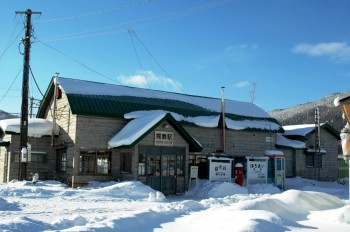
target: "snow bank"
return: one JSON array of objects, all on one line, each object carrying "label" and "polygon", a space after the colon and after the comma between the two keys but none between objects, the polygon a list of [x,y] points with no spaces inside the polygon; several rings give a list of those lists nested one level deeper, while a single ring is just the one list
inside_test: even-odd
[{"label": "snow bank", "polygon": [[161,192],[157,191],[146,185],[138,181],[126,181],[124,182],[108,182],[108,184],[100,183],[96,182],[93,184],[89,183],[91,184],[87,187],[91,190],[87,193],[91,195],[96,195],[96,194],[112,198],[126,198],[130,200],[140,200],[157,201],[159,202],[164,200],[165,196]]},{"label": "snow bank", "polygon": [[344,189],[342,199],[347,199],[347,186],[331,182],[321,182],[299,178],[286,179],[287,191],[276,193],[276,188],[271,185],[253,185],[246,188],[227,182],[212,182],[205,180],[200,180],[192,182],[190,190],[185,195],[164,197],[161,193],[137,181],[113,182],[91,182],[88,186],[76,189],[68,188],[64,185],[53,181],[41,181],[35,186],[29,182],[14,182],[0,185],[0,231],[168,231],[295,231],[315,230],[320,231],[350,231],[350,207],[349,202],[329,194],[316,191],[303,191],[298,189],[311,188],[321,191],[332,191],[326,189]]},{"label": "snow bank", "polygon": [[209,197],[215,198],[226,197],[231,195],[240,194],[248,194],[248,190],[245,188],[238,185],[234,183],[226,182],[211,182],[207,180],[196,180],[198,181],[194,182],[191,188],[186,194],[186,196],[190,197],[201,198],[211,198]]}]

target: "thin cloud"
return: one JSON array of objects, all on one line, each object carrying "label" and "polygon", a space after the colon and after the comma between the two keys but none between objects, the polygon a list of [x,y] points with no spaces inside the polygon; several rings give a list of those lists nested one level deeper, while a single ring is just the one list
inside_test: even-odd
[{"label": "thin cloud", "polygon": [[139,71],[135,74],[130,76],[127,76],[121,75],[117,77],[117,80],[121,83],[125,85],[144,88],[159,89],[157,90],[170,91],[181,92],[181,87],[182,87],[180,83],[170,78],[161,76],[157,76],[156,74],[151,71],[145,71],[143,72]]},{"label": "thin cloud", "polygon": [[250,81],[242,81],[240,82],[239,82],[235,84],[234,83],[234,87],[239,88],[243,88],[248,86],[252,84],[251,83]]},{"label": "thin cloud", "polygon": [[305,44],[307,43],[296,45],[292,50],[293,52],[299,54],[303,54],[315,57],[319,57],[323,56],[325,57],[329,57],[332,61],[340,63],[349,63],[350,61],[350,46],[349,46],[345,43],[333,42],[328,43],[308,44]]}]

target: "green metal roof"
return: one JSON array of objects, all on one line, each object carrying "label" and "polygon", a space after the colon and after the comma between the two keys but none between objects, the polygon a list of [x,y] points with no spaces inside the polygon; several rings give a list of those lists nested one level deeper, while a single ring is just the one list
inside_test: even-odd
[{"label": "green metal roof", "polygon": [[200,115],[203,116],[217,115],[218,113],[209,110],[196,105],[176,100],[153,98],[149,98],[130,96],[115,96],[93,95],[68,94],[68,100],[73,114],[95,116],[122,117],[127,113],[135,111],[164,110],[180,114],[184,116],[193,117]]},{"label": "green metal roof", "polygon": [[[217,106],[213,108],[213,104],[220,103],[220,99],[192,96],[180,94],[164,92],[155,93],[150,90],[133,88],[122,86],[117,86],[65,78],[60,78],[60,85],[63,84],[63,89],[67,97],[72,113],[78,115],[118,118],[123,118],[126,113],[139,111],[162,110],[175,113],[185,117],[212,116],[217,116],[221,114]],[[252,127],[246,127],[246,130],[270,130],[267,128],[263,129],[258,126],[254,126],[258,121],[262,124],[274,123],[280,127],[273,130],[283,132],[283,129],[277,120],[271,117],[264,111],[253,104],[234,101],[228,101],[230,104],[230,110],[236,110],[244,115],[226,112],[225,116],[235,121],[252,121]],[[54,81],[52,79],[39,108],[37,118],[44,118],[46,114],[54,93]],[[161,95],[153,98],[151,93]],[[243,114],[252,111],[252,116]],[[246,112],[240,110],[245,108]],[[182,123],[191,123],[184,121]]]}]

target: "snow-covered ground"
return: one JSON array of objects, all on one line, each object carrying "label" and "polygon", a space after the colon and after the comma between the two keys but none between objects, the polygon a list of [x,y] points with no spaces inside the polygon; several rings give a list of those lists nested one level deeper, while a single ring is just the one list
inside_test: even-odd
[{"label": "snow-covered ground", "polygon": [[342,184],[335,182],[318,182],[298,177],[286,180],[287,190],[281,191],[271,185],[255,185],[245,188],[232,183],[202,181],[192,182],[192,187],[186,194],[179,196],[166,196],[137,181],[100,183],[94,182],[85,188],[73,189],[55,181],[40,181],[35,185],[30,182],[13,182],[6,184],[0,184],[0,231],[151,231],[287,231],[350,231],[350,205],[348,189],[348,183]]}]

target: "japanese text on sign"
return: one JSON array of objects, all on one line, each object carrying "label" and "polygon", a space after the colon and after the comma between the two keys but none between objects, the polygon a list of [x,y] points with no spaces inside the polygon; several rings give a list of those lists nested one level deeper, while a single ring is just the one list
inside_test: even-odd
[{"label": "japanese text on sign", "polygon": [[173,146],[173,134],[172,132],[160,131],[155,131],[155,146]]}]

